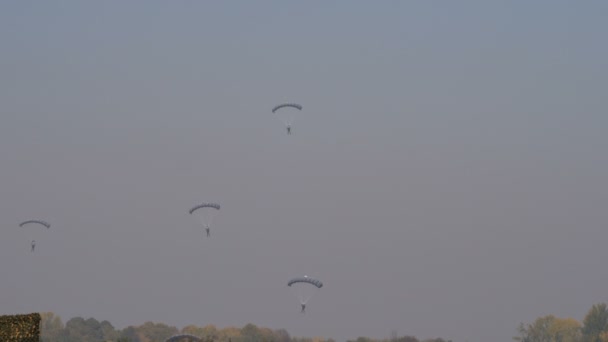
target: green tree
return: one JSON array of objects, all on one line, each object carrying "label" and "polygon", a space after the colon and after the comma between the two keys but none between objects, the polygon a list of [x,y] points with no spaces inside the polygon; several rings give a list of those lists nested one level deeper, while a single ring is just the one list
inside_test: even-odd
[{"label": "green tree", "polygon": [[81,317],[74,317],[66,322],[65,329],[66,341],[72,342],[96,342],[103,341],[103,332],[100,324],[96,319],[92,318],[86,320]]},{"label": "green tree", "polygon": [[419,342],[419,341],[416,337],[412,336],[404,336],[400,337],[397,337],[395,341],[396,342]]},{"label": "green tree", "polygon": [[608,332],[608,312],[606,303],[600,303],[593,306],[589,311],[585,317],[583,321],[582,333],[584,342],[603,342],[602,339],[603,337],[601,333]]},{"label": "green tree", "polygon": [[288,332],[284,329],[274,330],[274,338],[275,342],[289,342],[291,341],[291,337]]},{"label": "green tree", "polygon": [[123,329],[121,333],[120,334],[120,338],[127,341],[132,342],[141,342],[141,341],[137,332],[136,328],[132,326],[126,327],[128,328]]},{"label": "green tree", "polygon": [[361,336],[356,339],[357,340],[351,341],[353,340],[349,340],[346,342],[376,342],[372,339],[367,337]]},{"label": "green tree", "polygon": [[103,337],[103,341],[116,341],[120,336],[120,331],[117,331],[112,325],[109,321],[105,320],[100,323],[100,327]]},{"label": "green tree", "polygon": [[243,338],[243,342],[262,342],[262,335],[260,329],[255,325],[250,323],[246,325],[241,329],[241,334]]},{"label": "green tree", "polygon": [[61,342],[64,338],[64,325],[60,317],[51,312],[41,313],[41,320],[40,324],[41,336],[41,342]]},{"label": "green tree", "polygon": [[524,342],[553,342],[551,338],[550,330],[553,323],[556,317],[552,315],[547,315],[549,316],[540,317],[535,320],[533,324],[521,324],[518,329],[519,335],[520,336],[514,337],[514,340]]}]

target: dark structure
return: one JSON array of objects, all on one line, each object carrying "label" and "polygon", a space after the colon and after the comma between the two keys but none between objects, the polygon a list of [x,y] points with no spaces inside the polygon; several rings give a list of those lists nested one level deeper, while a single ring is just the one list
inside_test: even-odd
[{"label": "dark structure", "polygon": [[40,327],[41,317],[39,313],[31,313],[33,314],[0,316],[0,341],[5,342],[40,342]]}]

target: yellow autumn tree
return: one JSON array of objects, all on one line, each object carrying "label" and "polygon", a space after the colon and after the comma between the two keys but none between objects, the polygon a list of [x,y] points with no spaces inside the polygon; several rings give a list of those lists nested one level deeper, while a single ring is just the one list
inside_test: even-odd
[{"label": "yellow autumn tree", "polygon": [[581,342],[581,323],[574,319],[570,318],[561,319],[552,315],[548,315],[546,316],[537,318],[532,324],[520,325],[519,331],[520,336],[514,338],[515,340],[525,342]]},{"label": "yellow autumn tree", "polygon": [[581,339],[581,328],[582,326],[580,322],[575,319],[571,318],[554,318],[549,328],[549,334],[553,341],[566,342],[579,342]]}]

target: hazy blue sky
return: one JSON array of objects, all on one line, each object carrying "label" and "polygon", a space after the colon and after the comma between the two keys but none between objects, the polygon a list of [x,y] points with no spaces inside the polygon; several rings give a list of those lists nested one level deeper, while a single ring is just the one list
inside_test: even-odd
[{"label": "hazy blue sky", "polygon": [[[607,1],[479,1],[98,1],[9,1],[0,3],[0,314],[53,311],[66,320],[74,316],[110,320],[118,329],[155,320],[182,327],[188,324],[242,325],[249,323],[288,330],[292,335],[331,337],[340,341],[358,336],[389,337],[392,330],[421,338],[444,337],[459,342],[511,341],[518,324],[548,314],[581,319],[592,304],[606,301],[608,221],[608,44]],[[288,279],[306,274],[320,278],[326,284],[309,303],[307,315],[300,315],[297,297],[285,286]],[[187,211],[193,205],[208,200],[223,205],[209,239]],[[287,100],[304,105],[290,137],[269,109]],[[30,217],[48,220],[53,228],[36,233],[37,252],[29,253],[30,235],[17,224]]]}]

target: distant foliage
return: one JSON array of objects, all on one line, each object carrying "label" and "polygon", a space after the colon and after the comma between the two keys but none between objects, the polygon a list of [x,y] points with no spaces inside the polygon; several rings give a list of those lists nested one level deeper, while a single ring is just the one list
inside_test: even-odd
[{"label": "distant foliage", "polygon": [[[204,342],[335,342],[334,340],[321,337],[293,337],[284,329],[275,330],[263,327],[259,327],[253,324],[247,324],[241,328],[231,326],[220,329],[213,325],[187,325],[181,329],[161,323],[146,322],[139,326],[129,326],[122,330],[116,329],[107,321],[100,322],[93,318],[74,317],[67,321],[64,325],[60,317],[51,312],[41,314],[42,319],[41,323],[42,337],[41,342],[165,342],[168,338],[173,342],[191,342],[196,339],[200,339]],[[451,342],[450,340],[436,339],[419,340],[413,336],[399,336],[395,334],[389,339],[375,339],[364,337],[360,337],[355,341],[348,342]]]},{"label": "distant foliage", "polygon": [[414,336],[404,335],[406,336],[398,336],[394,331],[391,337],[387,339],[374,339],[366,337],[360,337],[355,340],[350,340],[346,342],[453,342],[450,340],[445,340],[441,338],[436,338],[426,339],[421,341]]},{"label": "distant foliage", "polygon": [[581,324],[574,319],[570,318],[563,319],[550,315],[538,318],[531,324],[521,324],[519,328],[520,335],[514,338],[515,340],[525,342],[551,342],[555,341],[564,342],[581,342]]},{"label": "distant foliage", "polygon": [[605,303],[595,305],[589,310],[582,323],[572,318],[560,318],[550,315],[537,318],[533,323],[529,324],[521,323],[518,329],[518,335],[512,339],[523,342],[608,342],[608,309]]},{"label": "distant foliage", "polygon": [[597,304],[592,307],[584,318],[582,331],[584,342],[608,342],[608,311],[607,306],[604,302],[600,304]]}]

